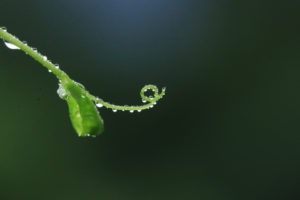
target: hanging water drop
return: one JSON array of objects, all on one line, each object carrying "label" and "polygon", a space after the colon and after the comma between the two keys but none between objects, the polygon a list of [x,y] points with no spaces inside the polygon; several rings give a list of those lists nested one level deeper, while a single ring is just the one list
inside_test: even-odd
[{"label": "hanging water drop", "polygon": [[130,110],[130,113],[133,113],[134,111],[135,110]]},{"label": "hanging water drop", "polygon": [[43,60],[46,61],[47,61],[47,57],[45,56],[43,56]]},{"label": "hanging water drop", "polygon": [[97,103],[96,106],[100,108],[103,107],[103,104]]},{"label": "hanging water drop", "polygon": [[5,27],[0,27],[3,31],[7,32],[7,28]]},{"label": "hanging water drop", "polygon": [[147,101],[143,99],[142,102],[144,103],[148,102]]},{"label": "hanging water drop", "polygon": [[141,112],[141,110],[138,110],[138,112]]},{"label": "hanging water drop", "polygon": [[15,45],[8,42],[5,42],[4,40],[5,45],[10,49],[15,50],[19,50],[20,48],[16,46]]},{"label": "hanging water drop", "polygon": [[59,65],[57,64],[55,64],[55,68],[58,69],[59,69]]},{"label": "hanging water drop", "polygon": [[48,72],[51,73],[52,72],[49,68]]},{"label": "hanging water drop", "polygon": [[117,110],[115,109],[113,109],[113,112],[117,112]]},{"label": "hanging water drop", "polygon": [[59,83],[59,87],[57,91],[57,93],[61,99],[65,99],[65,98],[67,95],[65,88],[63,87],[61,83]]}]

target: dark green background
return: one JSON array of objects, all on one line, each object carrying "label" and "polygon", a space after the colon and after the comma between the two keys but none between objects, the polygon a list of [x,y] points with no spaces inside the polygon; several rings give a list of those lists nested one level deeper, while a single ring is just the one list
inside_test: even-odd
[{"label": "dark green background", "polygon": [[26,1],[0,0],[0,26],[6,26],[9,31],[39,50],[77,81],[83,83],[89,91],[110,102],[117,104],[140,104],[139,91],[145,84],[155,84],[160,88],[167,86],[167,94],[154,109],[134,114],[101,109],[101,114],[105,122],[105,133],[95,139],[79,138],[71,126],[66,103],[57,97],[56,91],[58,86],[56,78],[40,65],[22,52],[11,50],[0,44],[0,199],[7,200],[23,199],[70,200],[102,199],[107,200],[201,200],[283,200],[300,198],[300,25],[300,3],[291,4],[287,1],[280,1],[200,0],[55,0]]}]

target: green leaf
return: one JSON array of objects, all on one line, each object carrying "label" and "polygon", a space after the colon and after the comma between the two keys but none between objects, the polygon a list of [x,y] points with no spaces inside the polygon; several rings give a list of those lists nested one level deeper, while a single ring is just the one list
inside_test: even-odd
[{"label": "green leaf", "polygon": [[90,136],[95,137],[101,134],[104,130],[104,126],[103,121],[94,103],[85,95],[84,88],[80,85],[76,83],[72,82],[64,86],[67,92],[67,96],[65,99],[68,104],[70,114],[70,118],[73,126],[79,136]]}]

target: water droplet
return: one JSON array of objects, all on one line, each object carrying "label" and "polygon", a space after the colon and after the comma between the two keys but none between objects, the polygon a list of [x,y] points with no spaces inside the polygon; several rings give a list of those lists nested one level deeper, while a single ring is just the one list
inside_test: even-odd
[{"label": "water droplet", "polygon": [[47,57],[45,56],[43,56],[43,60],[46,61],[47,61]]},{"label": "water droplet", "polygon": [[117,112],[117,110],[115,109],[113,109],[113,112]]},{"label": "water droplet", "polygon": [[85,98],[85,96],[83,95],[81,95],[81,98]]},{"label": "water droplet", "polygon": [[88,132],[87,136],[89,137],[90,135]]},{"label": "water droplet", "polygon": [[143,104],[144,103],[148,102],[146,100],[142,100]]},{"label": "water droplet", "polygon": [[57,64],[55,64],[55,68],[58,69],[59,69],[59,65]]},{"label": "water droplet", "polygon": [[66,91],[62,85],[63,84],[59,84],[59,87],[57,91],[58,94],[61,99],[65,99],[65,98],[67,95]]},{"label": "water droplet", "polygon": [[135,110],[130,110],[130,113],[133,113],[134,111]]},{"label": "water droplet", "polygon": [[26,45],[27,45],[27,42],[25,41],[22,42]]},{"label": "water droplet", "polygon": [[96,106],[100,108],[104,106],[103,105],[99,103],[97,103]]},{"label": "water droplet", "polygon": [[52,72],[49,68],[48,72],[51,73]]},{"label": "water droplet", "polygon": [[76,82],[75,81],[76,85],[77,85],[82,88],[85,89],[85,86],[84,88],[83,84]]},{"label": "water droplet", "polygon": [[141,112],[141,110],[138,110],[138,112]]},{"label": "water droplet", "polygon": [[7,32],[7,28],[5,27],[0,27],[3,31]]},{"label": "water droplet", "polygon": [[153,105],[151,105],[150,108],[153,108]]},{"label": "water droplet", "polygon": [[10,49],[15,50],[19,50],[20,48],[16,46],[15,45],[8,42],[4,42],[6,46]]}]

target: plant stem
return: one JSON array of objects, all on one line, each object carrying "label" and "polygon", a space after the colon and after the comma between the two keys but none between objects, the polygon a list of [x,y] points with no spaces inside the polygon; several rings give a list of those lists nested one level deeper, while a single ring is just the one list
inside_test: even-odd
[{"label": "plant stem", "polygon": [[53,73],[59,80],[64,81],[71,81],[71,80],[67,74],[58,68],[56,68],[56,66],[47,59],[47,57],[41,54],[22,42],[17,38],[5,30],[1,28],[0,29],[0,37],[4,39],[5,41],[10,43],[13,44],[18,47],[23,51],[41,64]]},{"label": "plant stem", "polygon": [[[14,45],[18,47],[23,51],[41,64],[45,67],[51,72],[61,81],[63,85],[70,84],[78,84],[70,78],[65,72],[55,66],[52,62],[47,59],[47,57],[41,54],[36,50],[26,44],[2,28],[0,28],[0,37],[5,41]],[[153,85],[146,85],[141,91],[141,96],[145,104],[147,101],[148,103],[141,106],[123,106],[111,104],[100,99],[92,95],[84,89],[82,91],[89,99],[93,100],[96,104],[100,104],[105,107],[115,110],[132,111],[140,111],[146,109],[152,108],[156,103],[160,99],[165,95],[165,87],[159,95],[157,87]],[[145,96],[143,93],[149,89],[154,92],[154,97],[150,98]]]}]

